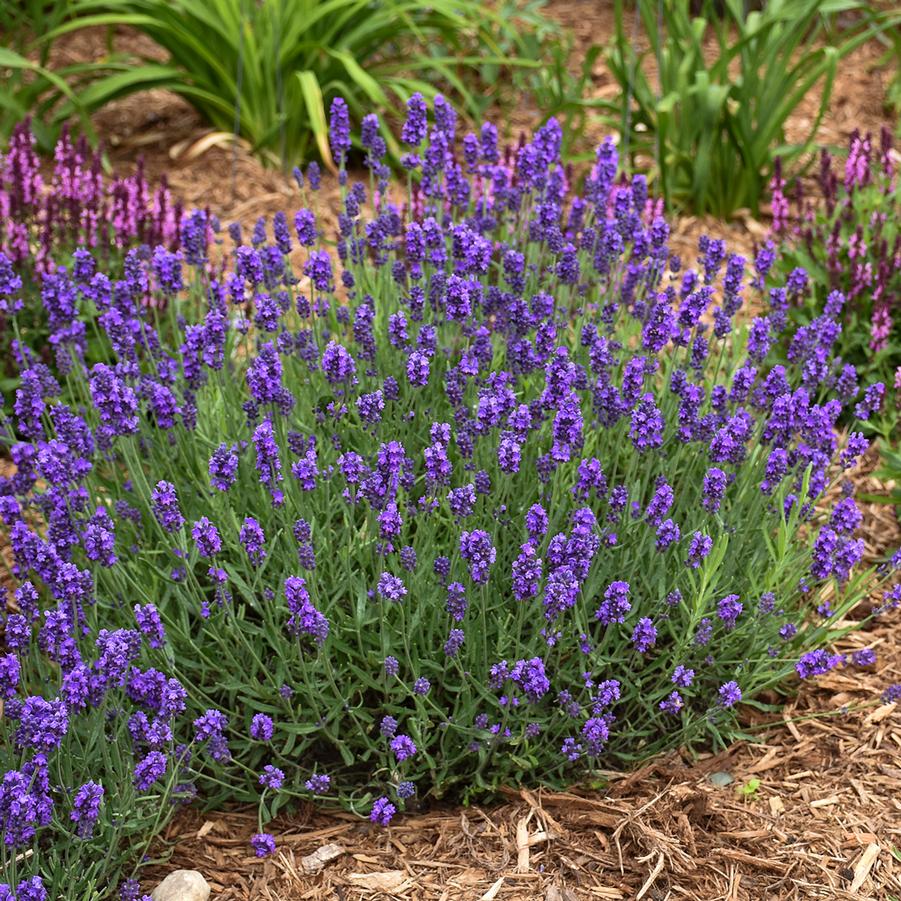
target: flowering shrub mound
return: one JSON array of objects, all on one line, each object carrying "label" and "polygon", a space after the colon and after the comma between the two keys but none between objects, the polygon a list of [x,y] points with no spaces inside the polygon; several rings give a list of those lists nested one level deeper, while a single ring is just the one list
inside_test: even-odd
[{"label": "flowering shrub mound", "polygon": [[[515,153],[500,154],[492,126],[459,138],[452,109],[439,99],[430,126],[422,99],[413,97],[403,135],[410,174],[404,206],[394,204],[375,117],[362,121],[372,185],[344,185],[336,256],[329,252],[310,208],[235,247],[220,279],[184,252],[134,248],[112,293],[85,253],[58,279],[74,302],[63,310],[44,294],[54,315],[71,324],[88,323],[111,347],[115,362],[83,365],[79,342],[67,342],[69,406],[57,401],[63,384],[38,362],[25,366],[7,427],[17,474],[0,485],[0,504],[21,582],[18,612],[7,619],[6,715],[0,727],[15,736],[5,761],[15,781],[41,752],[60,760],[84,717],[105,709],[104,730],[127,728],[140,792],[195,783],[210,802],[261,797],[260,856],[274,849],[261,824],[292,797],[325,798],[384,823],[418,797],[472,796],[511,782],[569,785],[601,767],[628,765],[685,742],[723,742],[735,734],[735,706],[797,673],[805,678],[846,663],[827,643],[848,626],[848,613],[898,565],[859,571],[863,545],[850,484],[829,504],[823,494],[849,472],[868,444],[856,431],[840,444],[834,425],[847,405],[864,420],[880,406],[883,385],[862,388],[830,357],[843,297],[832,294],[825,314],[793,336],[793,364],[772,366],[770,352],[788,325],[789,286],[766,287],[772,256],[764,253],[750,266],[716,239],[703,240],[698,269],[681,269],[641,178],[618,184],[616,149],[605,141],[580,195],[559,160],[560,130],[552,120]],[[333,153],[342,163],[351,144],[346,106],[334,103],[330,131]],[[747,293],[765,291],[770,309],[746,330],[732,330]],[[194,323],[180,317],[189,297],[202,298],[207,312]],[[55,704],[62,725],[52,732],[32,705]],[[70,782],[60,777],[53,803],[68,812]],[[304,256],[300,273],[285,262],[298,243]],[[0,818],[19,815],[2,797]],[[191,742],[177,739],[191,721]]]},{"label": "flowering shrub mound", "polygon": [[836,172],[831,154],[823,150],[817,181],[820,197],[806,198],[798,191],[794,209],[785,193],[786,186],[778,171],[773,183],[774,235],[783,240],[778,268],[788,275],[793,267],[802,266],[811,276],[809,292],[799,298],[798,319],[805,325],[821,313],[830,291],[840,290],[848,300],[839,321],[843,327],[835,348],[846,364],[854,366],[871,377],[893,382],[896,393],[895,408],[901,401],[901,200],[896,160],[893,156],[891,133],[885,128],[876,144],[870,135],[852,134],[843,168]]}]

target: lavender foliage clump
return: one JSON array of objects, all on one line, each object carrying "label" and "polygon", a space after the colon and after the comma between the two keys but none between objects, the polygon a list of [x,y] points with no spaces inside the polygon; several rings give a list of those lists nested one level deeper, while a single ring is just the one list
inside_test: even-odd
[{"label": "lavender foliage clump", "polygon": [[[260,829],[286,797],[325,795],[386,827],[413,797],[469,795],[524,778],[558,786],[685,742],[729,742],[741,702],[786,679],[811,678],[841,664],[829,648],[866,592],[896,577],[898,557],[867,570],[853,493],[837,490],[868,447],[862,433],[840,431],[841,416],[872,415],[884,398],[880,387],[854,387],[837,354],[839,300],[810,325],[794,328],[786,304],[811,280],[801,272],[777,282],[771,260],[747,264],[714,238],[702,240],[696,269],[683,269],[642,182],[618,182],[615,145],[605,141],[580,188],[560,160],[561,129],[552,119],[516,151],[500,153],[494,129],[461,139],[452,108],[439,97],[430,124],[419,99],[411,104],[404,141],[418,152],[404,206],[392,190],[344,185],[335,253],[306,214],[294,218],[302,262],[291,271],[287,219],[223,250],[222,271],[180,269],[172,250],[127,253],[122,280],[106,274],[103,253],[80,252],[41,292],[47,317],[76,336],[88,322],[110,341],[109,362],[86,361],[77,339],[64,346],[65,387],[25,344],[18,350],[19,388],[2,426],[17,472],[0,478],[0,507],[13,554],[17,609],[4,623],[10,649],[1,661],[0,814],[8,857],[63,823],[86,842],[124,842],[145,813],[202,791],[208,804],[263,796]],[[329,134],[337,160],[352,148],[348,108],[336,102]],[[87,772],[69,787],[48,776],[51,761],[74,752]],[[378,125],[369,119],[364,140],[375,179],[385,179]],[[100,741],[116,749],[110,774],[93,776]],[[754,295],[770,312],[747,325],[738,308]],[[0,259],[0,293],[14,300],[21,288]],[[260,857],[275,852],[272,836],[260,830],[249,841]],[[201,258],[198,237],[184,239],[184,261]]]}]

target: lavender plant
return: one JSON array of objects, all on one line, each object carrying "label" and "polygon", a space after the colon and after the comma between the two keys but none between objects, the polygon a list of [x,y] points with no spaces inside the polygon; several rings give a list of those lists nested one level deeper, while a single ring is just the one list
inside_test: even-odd
[{"label": "lavender plant", "polygon": [[64,127],[54,149],[52,170],[48,183],[43,173],[47,169],[37,150],[31,120],[25,120],[15,127],[0,158],[0,251],[15,266],[32,274],[52,272],[61,257],[68,257],[77,247],[84,247],[105,263],[137,242],[163,246],[170,250],[178,250],[182,215],[181,205],[173,200],[164,177],[156,188],[148,185],[140,162],[134,174],[109,181],[103,173],[101,153],[93,151],[83,135],[74,141],[68,129]]},{"label": "lavender plant", "polygon": [[145,664],[145,648],[158,645],[144,615],[128,629],[92,629],[75,612],[82,603],[91,573],[65,562],[49,590],[58,605],[41,613],[39,593],[27,579],[15,593],[14,605],[5,622],[4,648],[0,654],[0,699],[4,715],[0,722],[0,900],[105,899],[121,880],[127,889],[136,864],[174,812],[173,802],[190,799],[190,740],[178,744],[176,737],[185,727],[186,692],[178,681]]},{"label": "lavender plant", "polygon": [[[227,270],[184,278],[184,252],[131,250],[117,291],[101,292],[83,265],[60,274],[75,301],[64,315],[107,336],[116,362],[85,366],[78,342],[68,344],[70,405],[56,400],[64,385],[27,354],[8,428],[17,475],[0,483],[0,499],[19,578],[39,587],[42,624],[24,622],[21,649],[47,653],[46,621],[66,622],[71,633],[142,635],[142,662],[125,669],[127,681],[157,669],[178,678],[194,728],[191,778],[209,804],[259,799],[260,827],[251,844],[260,857],[276,847],[264,824],[292,798],[339,804],[387,826],[397,811],[444,795],[471,799],[509,783],[571,784],[603,767],[632,765],[665,748],[701,742],[721,744],[737,734],[735,707],[769,689],[846,664],[829,643],[852,625],[851,614],[898,569],[898,555],[874,570],[861,568],[860,518],[847,475],[868,445],[859,431],[840,441],[834,424],[847,404],[865,421],[880,407],[884,386],[860,387],[831,357],[843,298],[836,291],[823,315],[796,333],[794,363],[772,366],[772,350],[788,324],[789,288],[767,283],[774,259],[765,251],[750,265],[715,238],[702,241],[698,269],[683,269],[641,178],[618,184],[616,147],[606,140],[580,194],[573,189],[560,159],[560,129],[552,119],[515,152],[500,153],[493,126],[459,137],[453,110],[439,97],[432,113],[414,96],[403,132],[407,187],[390,184],[376,118],[362,121],[372,183],[350,185],[343,164],[351,144],[348,108],[339,100],[331,106],[330,149],[341,166],[342,205],[334,254],[320,232],[313,182],[306,207],[243,244],[236,229]],[[147,715],[131,732],[136,754],[160,753],[167,775],[180,765]],[[734,320],[751,292],[763,292],[769,310],[743,329]],[[206,313],[195,322],[178,314],[190,291],[202,295]],[[860,623],[900,600],[896,585]],[[103,668],[78,636],[89,674]],[[64,680],[73,667],[68,656],[55,661]],[[0,727],[19,728],[22,705]],[[298,273],[286,258],[300,248]]]},{"label": "lavender plant", "polygon": [[121,276],[125,252],[135,245],[146,244],[174,251],[183,246],[186,258],[196,265],[205,264],[216,220],[202,211],[185,212],[172,197],[164,177],[154,189],[148,184],[140,164],[134,174],[108,181],[103,172],[100,152],[94,154],[83,135],[75,142],[65,127],[55,147],[51,175],[45,179],[46,165],[37,152],[30,120],[16,126],[0,159],[0,249],[5,263],[0,268],[0,356],[3,362],[0,390],[8,393],[18,383],[14,369],[18,339],[38,350],[44,362],[53,365],[57,355],[66,369],[71,342],[79,343],[88,362],[108,361],[108,343],[99,332],[87,330],[85,321],[74,321],[69,307],[78,300],[67,292],[70,283],[56,272],[58,264],[68,262],[78,248],[75,269],[83,269],[82,277],[96,277],[95,291],[114,292]]},{"label": "lavender plant", "polygon": [[886,405],[881,430],[889,437],[895,430],[901,385],[901,229],[901,199],[891,133],[884,127],[877,146],[870,135],[852,134],[843,170],[824,149],[816,182],[820,195],[807,198],[797,185],[790,203],[787,186],[778,169],[771,186],[773,193],[773,234],[782,242],[778,268],[789,278],[792,268],[801,267],[811,275],[805,292],[799,293],[793,313],[798,322],[805,325],[821,314],[830,292],[838,289],[846,298],[836,350],[845,363],[896,388],[895,401]]}]

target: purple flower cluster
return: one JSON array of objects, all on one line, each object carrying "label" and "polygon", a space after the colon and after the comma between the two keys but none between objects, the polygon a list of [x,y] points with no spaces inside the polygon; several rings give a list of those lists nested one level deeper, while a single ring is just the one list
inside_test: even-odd
[{"label": "purple flower cluster", "polygon": [[274,838],[271,834],[265,833],[259,833],[252,836],[251,840],[251,844],[256,856],[261,858],[269,856],[275,853],[276,847],[276,843]]},{"label": "purple flower cluster", "polygon": [[289,633],[294,636],[307,638],[320,648],[324,644],[329,633],[329,621],[313,604],[307,589],[306,580],[301,577],[291,576],[286,580],[284,588],[287,605],[291,615],[287,622],[286,627]]},{"label": "purple flower cluster", "polygon": [[253,716],[250,732],[251,737],[256,740],[265,742],[271,740],[273,733],[273,721],[268,715],[258,713]]},{"label": "purple flower cluster", "polygon": [[460,556],[469,563],[470,577],[474,583],[479,584],[487,582],[490,568],[497,558],[496,550],[492,543],[491,537],[485,530],[476,530],[471,532],[463,531],[460,537]]},{"label": "purple flower cluster", "polygon": [[[104,173],[101,154],[93,152],[83,134],[76,142],[65,128],[54,150],[52,170],[48,174],[36,150],[36,142],[27,120],[14,128],[0,163],[0,207],[5,213],[0,235],[0,255],[14,267],[33,264],[38,272],[52,272],[60,248],[87,247],[78,253],[72,275],[86,288],[95,284],[95,253],[103,256],[141,242],[171,252],[183,247],[186,260],[192,265],[203,265],[212,236],[211,224],[202,212],[183,215],[164,178],[156,188],[148,184],[142,166],[134,174],[109,181]],[[15,269],[5,278],[0,264],[0,295],[17,293]]]},{"label": "purple flower cluster", "polygon": [[594,615],[605,626],[614,623],[622,623],[631,609],[631,604],[629,599],[630,587],[629,582],[619,581],[614,581],[604,591],[602,603]]},{"label": "purple flower cluster", "polygon": [[77,834],[81,838],[89,838],[93,832],[99,815],[101,803],[104,795],[104,788],[95,782],[89,781],[80,787],[77,791],[74,798],[70,818],[75,825]]},{"label": "purple flower cluster", "polygon": [[[890,130],[885,126],[878,137],[854,131],[850,137],[844,164],[835,160],[827,149],[822,151],[816,182],[816,197],[797,192],[794,205],[787,199],[784,182],[773,183],[773,204],[782,214],[774,219],[773,235],[782,242],[782,256],[775,265],[787,273],[810,260],[826,276],[795,293],[806,320],[825,311],[841,324],[841,333],[836,336],[837,352],[845,362],[844,372],[832,375],[840,396],[847,400],[857,392],[857,369],[863,366],[873,369],[887,385],[900,376],[896,350],[901,336],[901,242],[892,211],[897,209],[899,185],[897,155]],[[867,419],[870,414],[864,406],[858,418]],[[813,359],[804,363],[814,373]],[[895,407],[901,402],[895,386]]]},{"label": "purple flower cluster", "polygon": [[[235,228],[216,273],[190,271],[205,254],[203,217],[190,218],[176,247],[129,249],[119,271],[86,251],[41,286],[47,320],[72,331],[69,368],[59,380],[26,341],[15,349],[22,381],[4,427],[15,472],[0,478],[0,506],[20,586],[3,627],[0,732],[13,750],[0,789],[0,826],[14,848],[27,847],[50,822],[86,837],[117,828],[119,794],[233,797],[264,793],[260,825],[286,798],[327,795],[385,826],[414,799],[525,778],[563,786],[599,765],[610,766],[709,734],[731,735],[740,702],[782,679],[825,672],[842,661],[820,645],[831,621],[845,617],[868,589],[896,577],[897,557],[871,572],[862,566],[861,514],[842,482],[868,446],[859,432],[842,437],[843,416],[874,416],[884,392],[861,385],[837,354],[839,299],[797,329],[788,312],[812,281],[801,271],[777,285],[771,247],[746,262],[714,237],[702,239],[694,269],[673,253],[644,179],[619,180],[615,144],[603,143],[581,188],[560,157],[562,130],[553,119],[516,148],[501,148],[491,126],[464,135],[447,101],[412,98],[403,135],[410,188],[403,208],[387,187],[383,125],[366,116],[360,142],[351,141],[349,109],[336,100],[328,135],[344,183],[333,252],[310,208],[257,225],[247,242]],[[49,760],[81,742],[91,720],[95,736],[117,734],[130,754],[118,784],[87,772],[65,793],[43,786]],[[79,323],[109,338],[110,360],[96,364],[77,354]],[[347,182],[351,147],[362,146],[375,190]],[[250,841],[259,857],[275,852],[273,836],[260,830]],[[0,260],[2,299],[24,289]],[[171,316],[159,317],[147,299],[166,291]],[[740,310],[754,293],[758,317],[747,325]],[[193,742],[177,741],[193,723]]]}]

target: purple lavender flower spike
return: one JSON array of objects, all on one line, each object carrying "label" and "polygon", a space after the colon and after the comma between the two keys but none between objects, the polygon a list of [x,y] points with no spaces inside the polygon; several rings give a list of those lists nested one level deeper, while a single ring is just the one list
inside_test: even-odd
[{"label": "purple lavender flower spike", "polygon": [[250,841],[251,846],[258,858],[262,858],[273,855],[276,850],[276,843],[274,838],[271,834],[265,833],[259,833],[253,835]]},{"label": "purple lavender flower spike", "polygon": [[391,803],[387,797],[380,797],[374,802],[369,819],[374,823],[385,827],[389,825],[396,812],[396,807]]}]

